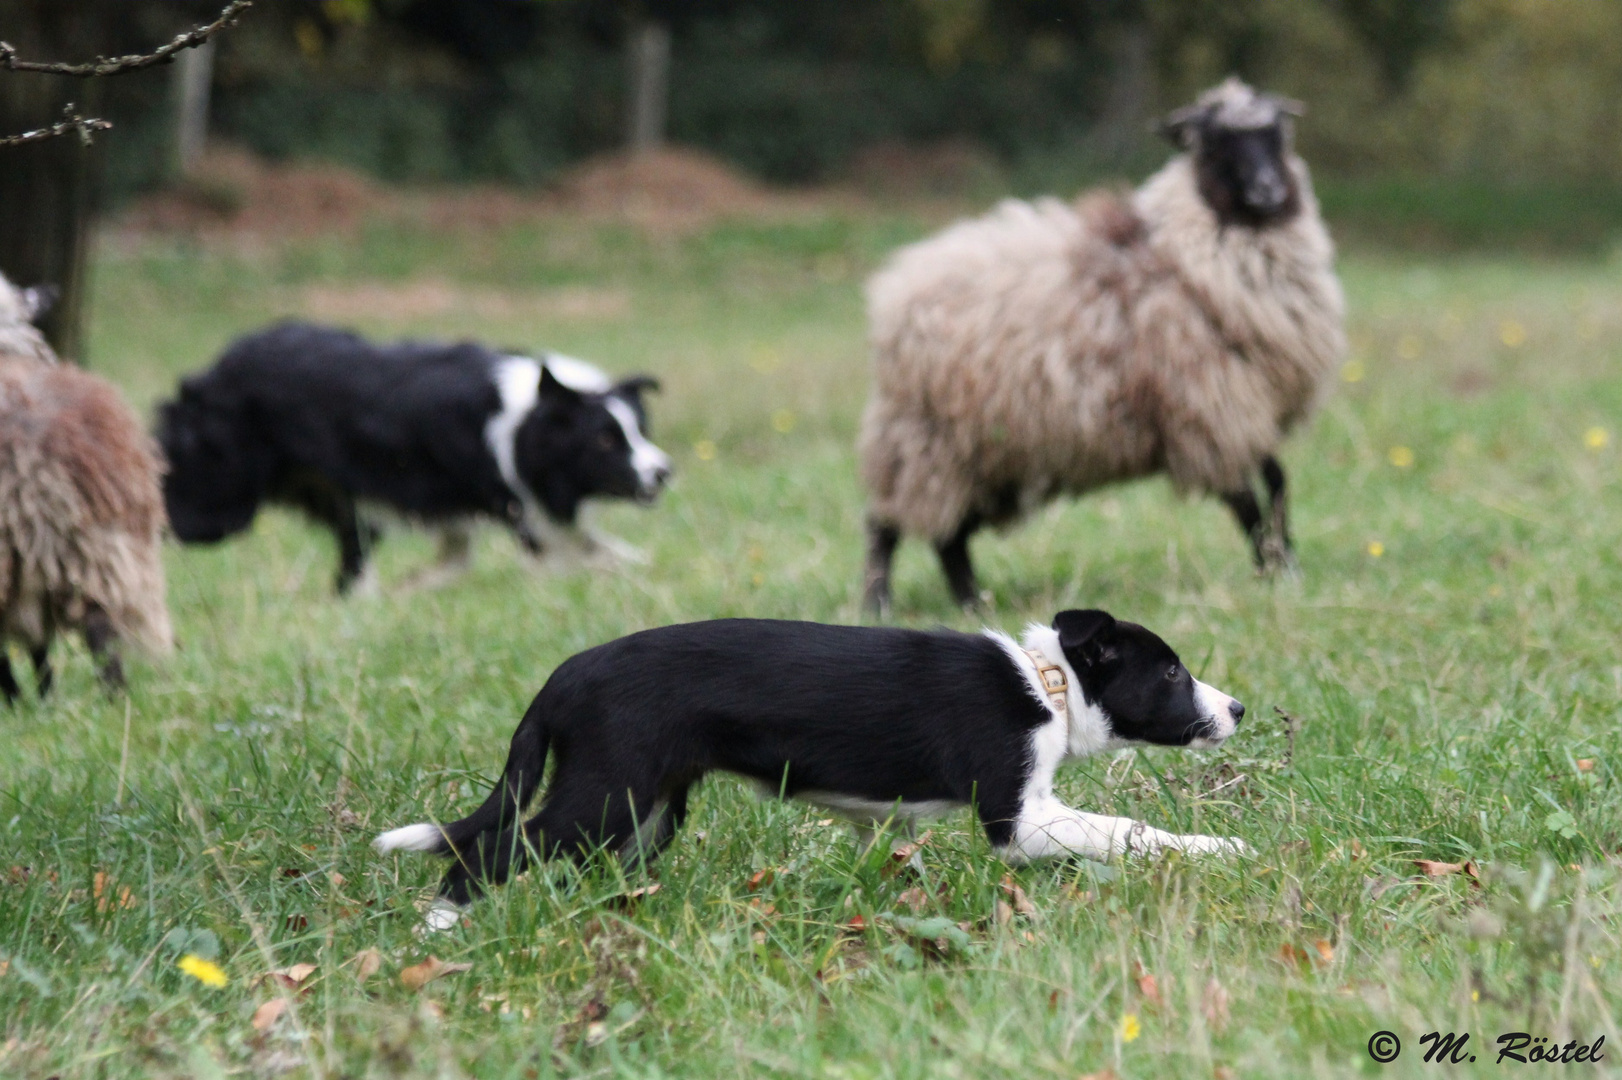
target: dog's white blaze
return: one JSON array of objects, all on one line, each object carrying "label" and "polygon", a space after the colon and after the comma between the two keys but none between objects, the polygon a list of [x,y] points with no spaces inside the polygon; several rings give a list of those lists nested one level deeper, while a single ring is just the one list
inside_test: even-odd
[{"label": "dog's white blaze", "polygon": [[1215,748],[1236,732],[1237,722],[1229,709],[1235,699],[1196,678],[1194,696],[1196,705],[1210,724],[1210,729],[1204,734],[1192,740],[1189,745],[1200,749]]},{"label": "dog's white blaze", "polygon": [[526,517],[532,521],[543,517],[537,499],[520,478],[516,468],[515,445],[516,432],[538,399],[541,367],[535,360],[522,357],[507,357],[495,366],[495,379],[502,407],[486,424],[485,436],[503,480],[518,499]]},{"label": "dog's white blaze", "polygon": [[611,396],[604,400],[605,407],[619,424],[632,451],[631,465],[637,474],[639,485],[646,491],[652,492],[657,489],[663,475],[668,475],[670,471],[670,459],[667,454],[644,437],[634,410],[623,400]]},{"label": "dog's white blaze", "polygon": [[373,842],[374,847],[380,854],[395,850],[418,851],[431,851],[438,847],[442,839],[441,830],[431,823],[418,823],[399,828],[380,834]]}]

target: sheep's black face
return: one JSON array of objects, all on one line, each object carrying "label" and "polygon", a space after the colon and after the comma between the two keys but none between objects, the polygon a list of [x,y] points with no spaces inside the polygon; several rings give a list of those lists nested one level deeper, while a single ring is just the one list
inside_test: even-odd
[{"label": "sheep's black face", "polygon": [[1239,224],[1257,228],[1291,219],[1299,209],[1300,197],[1295,177],[1286,160],[1287,146],[1283,121],[1259,128],[1232,129],[1211,121],[1201,125],[1195,159],[1201,195],[1224,224]]}]

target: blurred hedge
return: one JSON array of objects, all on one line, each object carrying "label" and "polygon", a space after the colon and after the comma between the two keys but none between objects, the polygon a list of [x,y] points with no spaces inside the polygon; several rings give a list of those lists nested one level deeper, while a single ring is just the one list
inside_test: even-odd
[{"label": "blurred hedge", "polygon": [[[771,181],[802,182],[833,178],[872,143],[961,139],[980,145],[1018,186],[1077,184],[1101,174],[1136,175],[1165,154],[1148,133],[1149,119],[1232,71],[1308,102],[1299,144],[1321,178],[1344,182],[1348,211],[1392,201],[1430,214],[1489,222],[1499,191],[1550,192],[1551,206],[1579,210],[1622,182],[1622,3],[1597,0],[798,0],[645,0],[638,10],[668,17],[675,29],[668,128],[671,140],[714,152]],[[621,50],[630,6],[603,0],[292,0],[255,14],[224,41],[215,92],[215,133],[271,157],[327,157],[395,181],[484,179],[542,183],[572,161],[620,145],[625,74]],[[132,79],[110,147],[109,180],[114,191],[130,191],[162,179],[164,86]],[[1133,39],[1150,45],[1140,71],[1127,70]]]}]

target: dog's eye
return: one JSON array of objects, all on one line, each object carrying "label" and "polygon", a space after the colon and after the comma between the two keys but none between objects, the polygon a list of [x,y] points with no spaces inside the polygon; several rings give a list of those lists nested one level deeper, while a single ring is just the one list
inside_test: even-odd
[{"label": "dog's eye", "polygon": [[612,451],[616,449],[616,440],[613,434],[608,432],[604,432],[598,436],[598,441],[600,448],[606,451]]},{"label": "dog's eye", "polygon": [[1176,681],[1179,679],[1181,670],[1178,665],[1172,665],[1167,671],[1165,676],[1168,681]]}]

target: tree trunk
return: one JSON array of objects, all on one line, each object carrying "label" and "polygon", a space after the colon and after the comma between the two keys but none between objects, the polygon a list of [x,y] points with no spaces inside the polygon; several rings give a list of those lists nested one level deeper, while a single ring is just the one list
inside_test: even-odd
[{"label": "tree trunk", "polygon": [[190,173],[200,159],[206,144],[215,43],[212,39],[178,55],[173,66],[171,78],[175,125],[175,166],[179,175],[184,176]]},{"label": "tree trunk", "polygon": [[667,110],[671,35],[667,24],[648,18],[633,25],[627,41],[627,60],[629,91],[627,98],[627,147],[633,154],[640,154],[658,148],[664,141]]},{"label": "tree trunk", "polygon": [[[61,290],[54,306],[40,321],[40,329],[63,358],[83,360],[87,250],[101,145],[108,132],[88,148],[71,135],[0,151],[0,271],[17,286],[48,284]],[[6,40],[17,47],[23,59],[84,59],[106,50],[107,24],[95,17],[94,4],[14,2],[4,4]],[[103,96],[102,81],[0,71],[0,131],[11,134],[44,126],[61,119],[64,106],[72,102],[83,116],[95,115]]]}]

